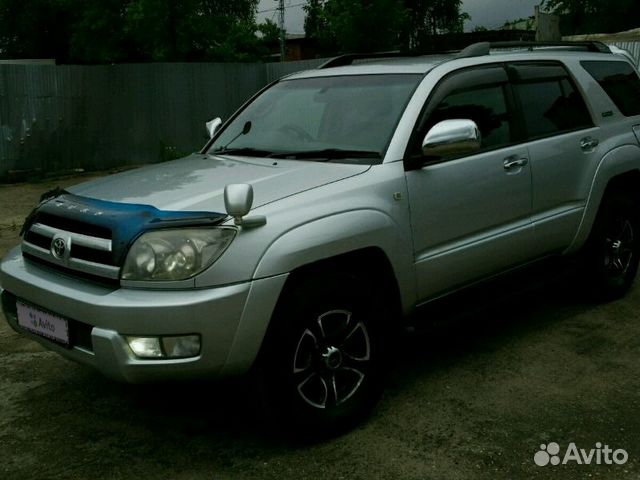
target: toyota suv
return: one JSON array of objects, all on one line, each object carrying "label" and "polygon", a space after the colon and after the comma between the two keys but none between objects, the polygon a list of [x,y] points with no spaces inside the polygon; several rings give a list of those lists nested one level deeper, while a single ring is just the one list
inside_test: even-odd
[{"label": "toyota suv", "polygon": [[110,377],[127,382],[221,377],[257,371],[268,401],[282,419],[301,428],[342,426],[368,411],[380,394],[381,360],[391,332],[414,309],[477,282],[545,257],[561,256],[578,258],[589,288],[604,300],[618,298],[630,288],[640,260],[640,79],[632,63],[600,43],[547,44],[480,44],[454,54],[425,56],[347,55],[331,60],[318,69],[286,76],[260,91],[226,121],[209,122],[210,140],[199,154],[110,176],[48,194],[25,221],[22,244],[10,252],[1,264],[2,306],[12,328],[67,358],[91,366]]}]

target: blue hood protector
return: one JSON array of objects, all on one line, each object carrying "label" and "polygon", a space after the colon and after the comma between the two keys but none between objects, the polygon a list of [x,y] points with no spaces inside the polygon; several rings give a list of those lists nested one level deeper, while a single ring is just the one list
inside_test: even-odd
[{"label": "blue hood protector", "polygon": [[21,233],[27,232],[31,225],[40,221],[58,228],[92,236],[98,236],[112,239],[112,260],[114,265],[121,265],[127,252],[135,240],[145,232],[156,229],[205,226],[218,225],[227,218],[227,214],[201,211],[164,211],[148,205],[120,203],[100,200],[70,194],[63,191],[57,191],[54,196],[43,199],[39,206],[27,217]]}]

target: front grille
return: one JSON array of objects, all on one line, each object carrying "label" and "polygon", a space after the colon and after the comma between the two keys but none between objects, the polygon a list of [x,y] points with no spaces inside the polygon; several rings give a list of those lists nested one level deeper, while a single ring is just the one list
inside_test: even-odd
[{"label": "front grille", "polygon": [[74,220],[47,214],[40,214],[25,234],[22,243],[22,250],[25,255],[39,260],[54,268],[66,271],[78,272],[78,274],[113,280],[119,280],[120,269],[114,259],[112,244],[111,232],[106,228],[88,224]]},{"label": "front grille", "polygon": [[86,280],[99,286],[114,289],[118,288],[120,285],[119,279],[111,279],[83,272],[76,270],[72,270],[43,260],[27,253],[23,253],[23,257],[33,263],[38,265],[39,267],[60,273],[70,278]]}]

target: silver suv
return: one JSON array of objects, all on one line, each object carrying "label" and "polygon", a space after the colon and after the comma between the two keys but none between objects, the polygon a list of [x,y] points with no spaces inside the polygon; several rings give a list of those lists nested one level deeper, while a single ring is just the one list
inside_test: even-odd
[{"label": "silver suv", "polygon": [[7,320],[14,329],[68,358],[94,367],[112,378],[130,382],[164,379],[211,378],[258,371],[268,401],[281,416],[298,427],[343,425],[369,410],[380,393],[380,365],[390,331],[418,306],[514,267],[551,256],[579,257],[591,289],[606,300],[627,292],[637,271],[640,251],[640,78],[632,64],[600,43],[573,44],[476,44],[457,54],[406,57],[346,55],[332,60],[317,70],[290,75],[261,90],[224,124],[217,119],[208,124],[212,139],[201,152],[183,159],[126,172],[55,192],[44,199],[25,222],[22,245],[10,252],[1,264],[2,303]]}]

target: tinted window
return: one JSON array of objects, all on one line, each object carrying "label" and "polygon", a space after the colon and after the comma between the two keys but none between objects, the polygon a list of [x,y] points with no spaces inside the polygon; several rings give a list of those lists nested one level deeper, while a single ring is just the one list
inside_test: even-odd
[{"label": "tinted window", "polygon": [[585,61],[580,63],[601,86],[623,115],[628,116],[640,115],[640,79],[637,73],[631,65],[626,62],[620,61]]},{"label": "tinted window", "polygon": [[450,74],[443,79],[430,96],[425,105],[412,136],[408,150],[409,156],[422,157],[422,141],[433,126],[444,120],[465,119],[475,121],[481,133],[481,147],[483,151],[508,146],[514,142],[513,114],[512,101],[507,72],[503,66],[489,66],[464,69]]},{"label": "tinted window", "polygon": [[511,139],[507,105],[503,85],[492,85],[484,87],[456,90],[442,100],[434,110],[429,118],[427,130],[440,121],[451,119],[471,119],[477,124],[482,136],[482,149],[489,149],[508,145]]},{"label": "tinted window", "polygon": [[[225,129],[210,148],[212,154],[229,145],[235,149],[252,149],[276,153],[299,152],[303,153],[329,149],[358,150],[370,151],[382,155],[413,92],[422,79],[422,75],[360,75],[323,77],[283,80],[262,93],[242,111]],[[239,135],[247,121],[251,123],[251,128],[246,135]],[[343,160],[371,163],[369,157]]]},{"label": "tinted window", "polygon": [[[562,67],[553,67],[546,65],[525,65],[511,67],[516,73],[515,88],[521,103],[528,138],[538,138],[564,132],[587,128],[593,126],[589,112],[583,99]],[[535,75],[537,70],[540,75]]]}]

